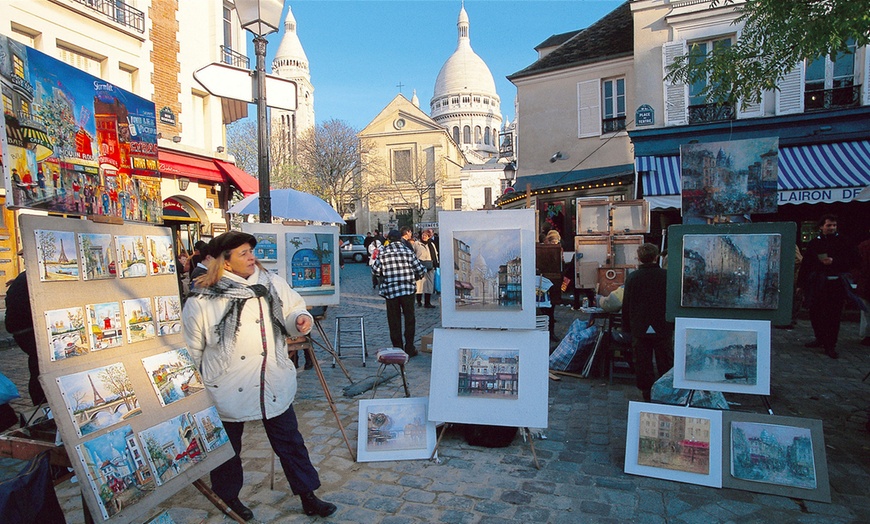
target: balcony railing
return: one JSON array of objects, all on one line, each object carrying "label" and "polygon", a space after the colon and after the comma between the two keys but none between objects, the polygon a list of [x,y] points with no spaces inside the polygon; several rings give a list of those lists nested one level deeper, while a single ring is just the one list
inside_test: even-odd
[{"label": "balcony railing", "polygon": [[620,116],[613,118],[606,118],[602,119],[602,133],[605,134],[609,133],[613,133],[625,130],[626,127],[625,116]]},{"label": "balcony railing", "polygon": [[804,103],[805,111],[822,110],[829,109],[853,107],[858,106],[860,102],[860,95],[861,85],[848,86],[830,89],[805,90]]},{"label": "balcony railing", "polygon": [[708,104],[692,105],[688,106],[688,114],[689,124],[694,124],[733,120],[735,116],[734,108],[731,104],[725,103],[719,104]]},{"label": "balcony railing", "polygon": [[221,44],[220,49],[221,61],[226,64],[245,69],[250,69],[248,57]]},{"label": "balcony railing", "polygon": [[137,9],[128,5],[122,0],[73,0],[76,2],[94,11],[101,13],[114,22],[133,29],[140,33],[144,33],[144,13]]}]

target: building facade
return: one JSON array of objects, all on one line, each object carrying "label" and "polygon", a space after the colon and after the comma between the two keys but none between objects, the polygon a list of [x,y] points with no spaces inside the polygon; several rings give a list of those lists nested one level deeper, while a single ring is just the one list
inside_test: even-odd
[{"label": "building facade", "polygon": [[271,139],[277,154],[284,156],[291,164],[296,164],[299,138],[315,125],[314,102],[314,88],[312,84],[308,59],[297,33],[297,22],[289,7],[284,25],[284,34],[275,55],[272,65],[273,74],[296,83],[297,89],[297,109],[294,111],[272,110]]}]

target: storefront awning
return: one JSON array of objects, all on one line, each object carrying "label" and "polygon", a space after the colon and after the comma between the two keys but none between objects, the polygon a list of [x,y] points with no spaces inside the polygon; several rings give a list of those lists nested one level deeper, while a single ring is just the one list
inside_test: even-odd
[{"label": "storefront awning", "polygon": [[215,164],[214,160],[210,159],[197,157],[190,155],[183,155],[160,149],[158,153],[160,171],[162,175],[171,175],[177,177],[186,177],[192,179],[213,182],[225,182],[226,177],[218,168]]},{"label": "storefront awning", "polygon": [[257,193],[259,189],[259,181],[249,174],[233,164],[216,159],[214,162],[217,166],[226,176],[230,180],[234,183],[245,196],[248,196]]}]

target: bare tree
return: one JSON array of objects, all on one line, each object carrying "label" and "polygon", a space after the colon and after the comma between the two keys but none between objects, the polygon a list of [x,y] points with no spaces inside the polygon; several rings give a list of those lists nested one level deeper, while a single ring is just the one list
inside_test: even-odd
[{"label": "bare tree", "polygon": [[249,119],[244,119],[235,122],[227,126],[226,131],[227,152],[233,155],[239,168],[255,176],[257,175],[258,161],[257,128],[256,121]]},{"label": "bare tree", "polygon": [[408,156],[404,158],[400,156],[394,158],[392,172],[383,174],[375,179],[374,185],[378,188],[371,196],[371,200],[382,205],[391,205],[402,204],[412,210],[415,224],[423,221],[429,211],[434,210],[443,198],[438,190],[448,179],[443,159],[437,159],[429,155],[427,150],[414,161]]}]

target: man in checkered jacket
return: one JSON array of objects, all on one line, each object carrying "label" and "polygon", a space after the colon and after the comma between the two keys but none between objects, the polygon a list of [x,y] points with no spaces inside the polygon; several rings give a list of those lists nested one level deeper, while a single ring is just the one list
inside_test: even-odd
[{"label": "man in checkered jacket", "polygon": [[[379,294],[386,299],[387,318],[392,346],[403,349],[411,358],[417,353],[414,343],[415,333],[415,305],[416,281],[424,277],[426,271],[414,252],[403,243],[399,231],[391,229],[387,238],[389,242],[380,251],[372,266],[372,273],[381,279]],[[404,313],[404,345],[401,321]]]}]

